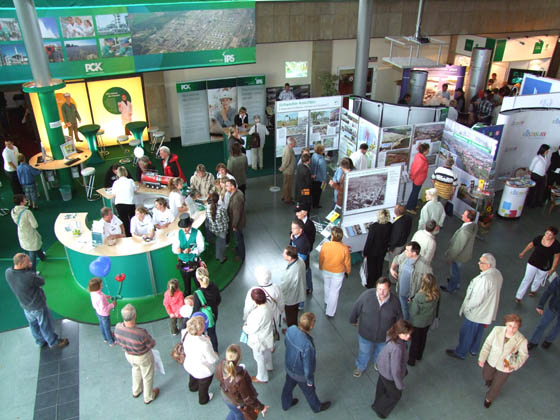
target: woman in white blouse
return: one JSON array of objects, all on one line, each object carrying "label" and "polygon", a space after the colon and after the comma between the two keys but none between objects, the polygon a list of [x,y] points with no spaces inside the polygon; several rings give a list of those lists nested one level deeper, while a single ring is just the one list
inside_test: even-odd
[{"label": "woman in white blouse", "polygon": [[169,194],[169,207],[174,220],[180,213],[188,212],[188,207],[185,202],[185,198],[181,192],[184,182],[181,178],[176,177],[171,179],[168,184]]},{"label": "woman in white blouse", "polygon": [[125,229],[125,233],[127,237],[131,237],[130,228],[130,221],[135,214],[134,195],[137,187],[134,181],[127,177],[128,175],[126,168],[121,166],[117,170],[118,179],[113,183],[112,190],[114,197],[115,206],[119,217],[122,221]]},{"label": "woman in white blouse", "polygon": [[152,217],[148,214],[148,210],[143,206],[139,206],[141,207],[136,208],[135,215],[131,220],[131,233],[133,237],[144,240],[149,240],[153,239],[155,233],[154,226],[152,221]]},{"label": "woman in white blouse", "polygon": [[273,332],[273,312],[267,304],[267,297],[265,292],[261,288],[256,288],[251,291],[251,296],[257,307],[250,311],[245,324],[242,329],[248,336],[247,343],[253,352],[253,356],[257,365],[257,375],[252,377],[252,381],[258,383],[264,383],[268,382],[268,371],[273,370],[272,359],[272,351],[274,343]]},{"label": "woman in white blouse", "polygon": [[542,144],[539,148],[537,154],[533,159],[530,165],[529,170],[531,174],[531,178],[536,184],[534,187],[530,188],[527,200],[527,205],[530,207],[541,207],[544,205],[546,188],[546,173],[549,163],[547,159],[547,156],[550,146],[546,144]]},{"label": "woman in white blouse", "polygon": [[152,211],[152,221],[155,228],[160,229],[164,229],[168,227],[170,223],[174,220],[173,214],[169,208],[168,203],[166,199],[162,197],[156,199],[154,203],[154,207]]},{"label": "woman in white blouse", "polygon": [[188,387],[191,392],[198,392],[199,404],[203,405],[208,403],[212,399],[213,393],[208,392],[219,358],[217,353],[213,350],[210,338],[204,334],[205,327],[204,318],[200,316],[193,316],[187,323],[186,329],[182,331],[183,342],[183,346],[185,353],[184,369],[189,373],[189,382]]}]

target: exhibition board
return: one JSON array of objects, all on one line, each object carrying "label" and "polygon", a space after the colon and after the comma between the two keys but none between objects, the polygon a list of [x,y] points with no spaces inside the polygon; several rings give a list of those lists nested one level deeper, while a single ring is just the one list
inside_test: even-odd
[{"label": "exhibition board", "polygon": [[[256,62],[256,21],[254,1],[195,1],[160,4],[149,4],[104,6],[59,8],[55,7],[41,7],[37,9],[38,21],[52,76],[61,79],[70,79],[94,77],[168,69],[245,64]],[[33,79],[26,50],[14,7],[0,10],[0,20],[4,29],[0,38],[1,63],[0,84],[12,84],[25,82]]]}]

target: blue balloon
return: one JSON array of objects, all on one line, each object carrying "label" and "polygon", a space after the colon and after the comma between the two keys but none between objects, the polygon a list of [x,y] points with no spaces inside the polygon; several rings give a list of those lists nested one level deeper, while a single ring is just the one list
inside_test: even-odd
[{"label": "blue balloon", "polygon": [[202,312],[196,312],[191,315],[191,318],[196,316],[200,316],[204,318],[205,327],[205,331],[207,330],[209,321],[208,322],[208,318],[206,314]]},{"label": "blue balloon", "polygon": [[111,262],[109,257],[103,256],[97,258],[90,263],[89,267],[90,273],[94,276],[103,278],[109,273],[111,266]]}]

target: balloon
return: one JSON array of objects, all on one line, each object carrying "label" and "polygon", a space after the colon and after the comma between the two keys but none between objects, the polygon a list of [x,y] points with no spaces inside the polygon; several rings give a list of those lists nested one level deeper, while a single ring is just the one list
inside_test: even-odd
[{"label": "balloon", "polygon": [[207,315],[202,312],[196,312],[191,315],[191,318],[196,316],[200,316],[204,318],[205,328],[206,331],[208,327],[208,319]]},{"label": "balloon", "polygon": [[107,257],[103,256],[97,258],[90,263],[89,267],[90,273],[94,276],[103,278],[109,273],[111,266],[111,260]]},{"label": "balloon", "polygon": [[133,152],[135,157],[139,159],[143,157],[144,155],[144,149],[142,147],[138,146],[136,146]]}]

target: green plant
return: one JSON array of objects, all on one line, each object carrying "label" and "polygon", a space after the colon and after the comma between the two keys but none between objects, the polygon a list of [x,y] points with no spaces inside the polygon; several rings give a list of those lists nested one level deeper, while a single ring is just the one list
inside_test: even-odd
[{"label": "green plant", "polygon": [[322,96],[333,96],[338,94],[338,76],[331,74],[328,72],[321,72],[318,76],[319,81],[321,88]]}]

